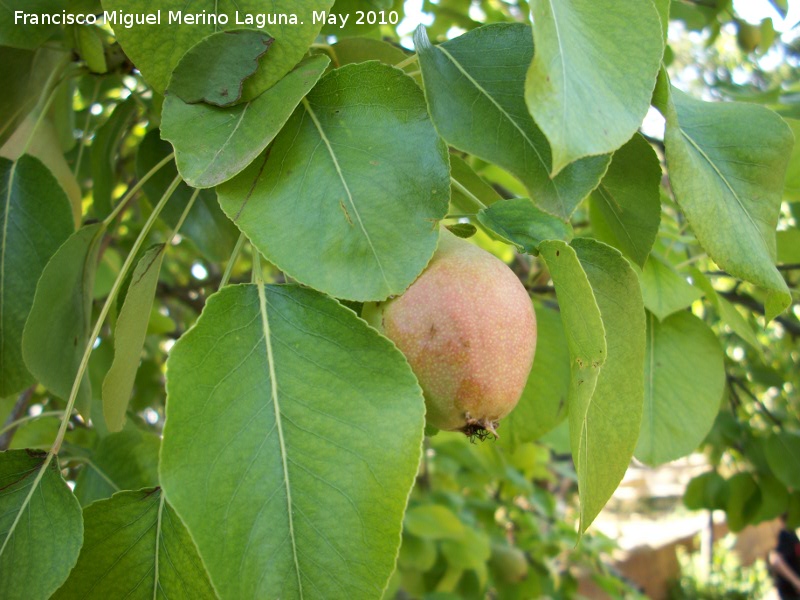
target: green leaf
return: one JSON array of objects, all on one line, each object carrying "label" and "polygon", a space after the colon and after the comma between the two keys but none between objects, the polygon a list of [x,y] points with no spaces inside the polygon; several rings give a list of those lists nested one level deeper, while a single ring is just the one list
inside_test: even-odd
[{"label": "green leaf", "polygon": [[540,246],[540,252],[550,271],[555,287],[570,356],[570,369],[571,375],[568,396],[569,427],[572,450],[578,474],[579,491],[581,495],[581,531],[585,530],[593,517],[585,518],[586,509],[594,510],[594,502],[591,498],[589,478],[589,455],[585,443],[589,408],[595,391],[601,368],[607,357],[606,335],[599,307],[590,283],[574,249],[562,241],[545,241]]},{"label": "green leaf", "polygon": [[121,431],[125,423],[127,410],[140,360],[166,245],[159,244],[147,250],[140,259],[133,273],[122,308],[118,317],[114,334],[115,353],[113,362],[103,382],[103,413],[109,431],[114,432]]},{"label": "green leaf", "polygon": [[747,472],[740,472],[732,476],[727,482],[728,495],[726,509],[729,529],[733,532],[741,531],[746,526],[751,523],[760,508],[761,500],[761,494],[758,486],[752,475]]},{"label": "green leaf", "polygon": [[647,316],[647,343],[645,365],[645,402],[640,434],[635,454],[638,459],[650,465],[657,465],[688,455],[697,448],[711,429],[719,410],[725,383],[725,373],[722,348],[716,336],[700,319],[687,312],[679,312],[660,322],[651,312]]},{"label": "green leaf", "polygon": [[[142,25],[126,28],[120,23],[112,25],[116,37],[126,54],[156,91],[163,94],[171,74],[185,53],[206,37],[216,32],[242,28],[257,29],[258,23],[236,23],[236,13],[243,21],[245,15],[263,15],[268,11],[270,17],[281,15],[296,15],[296,24],[286,22],[271,24],[266,22],[262,30],[275,39],[257,72],[245,82],[243,100],[250,100],[276,83],[298,63],[320,31],[322,23],[313,23],[312,11],[330,10],[333,0],[273,0],[267,8],[261,0],[239,0],[222,4],[217,0],[199,0],[188,7],[184,0],[162,0],[158,6],[163,17],[161,25]],[[148,13],[153,11],[151,0],[103,0],[103,6],[108,12],[121,10],[127,13]],[[193,24],[175,22],[169,23],[167,18],[171,10],[194,14],[227,15],[227,24],[209,22]]]},{"label": "green leaf", "polygon": [[213,187],[232,178],[255,160],[280,131],[301,100],[315,84],[329,63],[326,56],[317,56],[303,62],[274,86],[253,100],[227,109],[222,109],[204,104],[187,104],[175,96],[166,96],[162,117],[162,137],[172,143],[175,148],[178,169],[188,185],[201,188]]},{"label": "green leaf", "polygon": [[450,181],[446,146],[439,139],[427,115],[423,95],[412,79],[391,67],[371,62],[343,67],[327,74],[297,109],[265,155],[234,179],[217,188],[222,208],[265,257],[296,280],[339,298],[361,301],[381,300],[404,291],[426,266],[435,249],[438,237],[437,221],[447,215]]},{"label": "green leaf", "polygon": [[404,570],[414,570],[420,572],[424,572],[429,570],[434,567],[437,557],[437,548],[435,542],[429,539],[420,538],[408,533],[404,533],[400,550],[398,557],[398,566]]},{"label": "green leaf", "polygon": [[537,208],[532,201],[526,198],[516,198],[498,202],[478,213],[478,219],[483,225],[505,241],[515,246],[519,251],[536,255],[541,242],[547,240],[559,240],[570,241],[573,236],[572,226]]},{"label": "green leaf", "polygon": [[786,486],[773,475],[769,473],[758,473],[757,481],[761,494],[761,503],[758,512],[754,518],[754,522],[770,521],[778,518],[787,511],[789,500],[789,493]]},{"label": "green leaf", "polygon": [[788,201],[800,202],[800,141],[800,120],[784,118],[792,132],[795,142],[791,152],[784,182],[783,198]]},{"label": "green leaf", "polygon": [[[410,56],[400,48],[382,40],[359,37],[348,37],[337,41],[332,47],[334,54],[333,59],[335,68],[348,64],[365,62],[371,60],[377,60],[388,65],[396,65]],[[414,64],[413,69],[417,69]]]},{"label": "green leaf", "polygon": [[34,297],[37,282],[48,260],[73,231],[73,221],[69,201],[50,171],[37,159],[24,154],[16,163],[0,158],[0,269],[0,398],[16,393],[35,382],[22,360],[22,334]]},{"label": "green leaf", "polygon": [[785,173],[792,146],[792,132],[781,118],[762,106],[732,102],[709,103],[696,100],[673,88],[665,112],[667,123],[665,139],[667,160],[672,186],[677,200],[687,217],[697,238],[714,261],[733,276],[749,281],[767,290],[766,317],[768,322],[789,306],[791,299],[786,283],[774,266],[776,255],[775,229],[778,220]]},{"label": "green leaf", "polygon": [[491,545],[487,534],[470,527],[464,529],[464,535],[462,539],[447,539],[442,541],[441,546],[442,554],[447,560],[449,566],[464,569],[472,569],[477,570],[484,568],[491,555]]},{"label": "green leaf", "polygon": [[404,521],[404,526],[408,532],[424,540],[435,540],[460,539],[464,537],[466,528],[457,516],[447,507],[437,504],[421,504],[408,509]]},{"label": "green leaf", "polygon": [[451,205],[456,213],[473,214],[482,207],[474,201],[476,197],[482,205],[489,206],[502,199],[495,189],[473,170],[467,162],[455,154],[450,154],[451,180],[452,184],[451,191]]},{"label": "green leaf", "polygon": [[158,599],[215,599],[216,595],[209,580],[190,534],[158,487],[115,494],[112,498],[94,503],[84,509],[84,542],[77,562],[68,579],[52,598],[58,600],[91,598],[101,600],[114,597]]},{"label": "green leaf", "polygon": [[61,28],[57,25],[51,25],[40,23],[32,24],[29,18],[28,23],[15,22],[14,12],[23,11],[29,15],[34,14],[41,18],[41,14],[50,14],[61,13],[65,6],[65,0],[4,0],[0,5],[0,46],[9,46],[24,49],[35,49],[41,45]]},{"label": "green leaf", "polygon": [[453,146],[498,165],[509,171],[524,184],[539,207],[566,221],[580,202],[598,185],[610,162],[610,156],[595,157],[577,162],[552,180],[549,175],[551,168],[550,148],[544,136],[528,113],[523,96],[526,72],[534,53],[530,28],[520,24],[492,24],[474,30],[437,46],[432,46],[423,27],[418,28],[415,37],[430,112],[440,134]]},{"label": "green leaf", "polygon": [[685,506],[691,510],[699,510],[703,509],[712,510],[725,510],[728,500],[728,482],[720,476],[717,471],[710,471],[697,476],[690,480],[684,493],[683,501]]},{"label": "green leaf", "polygon": [[[237,228],[227,217],[220,208],[214,190],[202,190],[181,229],[181,235],[189,238],[207,259],[214,262],[220,262],[228,260],[240,234]],[[170,144],[160,139],[158,130],[152,130],[146,135],[139,146],[136,161],[136,174],[141,178],[172,151]],[[171,228],[176,226],[193,192],[189,186],[181,182],[170,200],[165,206],[160,216]],[[170,185],[178,173],[174,163],[170,163],[159,170],[144,186],[144,190],[153,205],[158,200]]]},{"label": "green leaf", "polygon": [[644,400],[645,313],[636,275],[629,264],[618,251],[595,240],[580,238],[573,241],[572,245],[591,286],[601,315],[608,353],[599,367],[599,374],[592,397],[577,393],[575,403],[570,395],[569,414],[571,443],[577,468],[581,503],[581,531],[585,531],[614,492],[630,463],[639,435]]},{"label": "green leaf", "polygon": [[[600,239],[615,247],[640,266],[644,266],[654,242],[659,228],[661,213],[660,194],[661,168],[659,160],[653,148],[639,133],[614,153],[610,167],[599,186],[591,195],[591,199],[610,234],[608,239]],[[595,216],[593,212],[591,224],[595,225]]]},{"label": "green leaf", "polygon": [[106,35],[98,29],[92,26],[78,26],[76,29],[76,35],[79,52],[91,72],[97,74],[105,74],[108,70],[103,41],[100,35]]},{"label": "green leaf", "polygon": [[772,435],[767,439],[765,451],[768,463],[770,468],[777,478],[787,486],[796,489],[800,488],[800,435],[784,431]]},{"label": "green leaf", "polygon": [[92,187],[93,206],[96,218],[105,218],[112,211],[112,196],[118,175],[118,153],[124,137],[128,134],[132,123],[138,117],[139,103],[132,97],[117,106],[109,118],[97,131],[92,139],[91,150]]},{"label": "green leaf", "polygon": [[[32,375],[43,385],[62,399],[68,399],[85,349],[89,341],[91,324],[92,292],[99,251],[106,227],[100,222],[83,227],[70,236],[47,263],[38,282],[32,307],[24,329],[22,343],[23,357]],[[91,388],[88,374],[84,373],[74,407],[87,419],[91,404]]]},{"label": "green leaf", "polygon": [[67,577],[78,557],[83,537],[83,522],[80,507],[60,473],[57,458],[53,457],[42,471],[47,454],[30,450],[12,450],[0,453],[0,574],[0,598],[23,598],[36,600],[49,598]]},{"label": "green leaf", "polygon": [[524,443],[536,440],[553,429],[566,418],[570,375],[570,358],[566,335],[559,312],[541,303],[534,303],[537,323],[537,349],[532,369],[518,404],[503,422],[501,443],[509,443],[511,447],[515,448]]},{"label": "green leaf", "polygon": [[638,129],[647,113],[664,50],[661,20],[652,0],[558,0],[532,0],[531,5],[536,52],[527,75],[524,93],[528,108],[552,147],[552,174],[556,174],[575,161],[584,157],[610,153],[625,144]]},{"label": "green leaf", "polygon": [[690,284],[669,265],[659,257],[654,255],[650,257],[640,274],[640,285],[645,307],[662,321],[670,315],[688,307],[695,301],[702,297],[702,293],[696,288]]},{"label": "green leaf", "polygon": [[259,65],[259,61],[268,51],[274,39],[262,31],[245,29],[221,31],[208,36],[187,51],[179,61],[170,78],[167,93],[175,95],[186,103],[192,104],[202,102],[221,107],[229,106],[235,104],[241,99],[244,81],[255,73]]},{"label": "green leaf", "polygon": [[0,147],[7,139],[33,106],[36,100],[33,94],[28,93],[29,81],[33,74],[35,52],[7,47],[0,47],[0,84],[5,92],[0,97]]},{"label": "green leaf", "polygon": [[220,597],[300,597],[304,594],[327,597],[379,598],[395,566],[403,514],[420,459],[424,422],[424,403],[417,383],[400,351],[348,309],[314,291],[297,286],[229,285],[210,298],[198,323],[175,344],[168,359],[167,412],[160,466],[162,486],[194,538]]},{"label": "green leaf", "polygon": [[82,506],[86,506],[98,500],[111,497],[114,493],[124,490],[134,490],[159,484],[157,471],[160,440],[158,436],[135,429],[130,429],[117,433],[111,434],[101,439],[89,458],[85,462],[85,466],[76,479],[75,494]]}]

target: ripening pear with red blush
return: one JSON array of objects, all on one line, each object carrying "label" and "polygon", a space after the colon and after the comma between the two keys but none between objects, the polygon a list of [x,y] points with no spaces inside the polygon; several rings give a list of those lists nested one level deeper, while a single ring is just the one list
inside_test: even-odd
[{"label": "ripening pear with red blush", "polygon": [[422,387],[426,402],[428,424],[443,430],[458,430],[470,434],[484,430],[494,433],[499,421],[515,407],[525,386],[533,362],[537,335],[535,313],[527,292],[515,274],[506,264],[489,253],[443,229],[438,248],[428,266],[406,292],[382,306],[382,327],[386,336],[394,342],[407,358]]}]

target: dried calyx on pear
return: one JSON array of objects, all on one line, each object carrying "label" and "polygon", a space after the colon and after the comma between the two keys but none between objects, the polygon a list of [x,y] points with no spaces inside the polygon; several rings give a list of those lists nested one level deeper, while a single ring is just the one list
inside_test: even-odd
[{"label": "dried calyx on pear", "polygon": [[443,229],[438,248],[429,265],[411,286],[399,297],[365,308],[365,317],[394,342],[407,358],[424,391],[428,424],[442,430],[461,431],[470,436],[483,437],[489,433],[496,436],[497,423],[516,406],[530,373],[536,345],[536,319],[530,298],[514,272],[504,263],[489,253]]}]

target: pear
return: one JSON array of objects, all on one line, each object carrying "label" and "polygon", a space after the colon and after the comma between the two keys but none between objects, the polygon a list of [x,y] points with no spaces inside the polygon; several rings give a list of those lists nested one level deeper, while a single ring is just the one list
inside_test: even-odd
[{"label": "pear", "polygon": [[513,271],[504,263],[489,253],[443,229],[437,250],[427,268],[402,295],[378,306],[379,327],[397,346],[406,357],[424,392],[428,424],[441,430],[462,431],[468,435],[496,434],[497,423],[515,407],[525,386],[533,361],[536,343],[536,320],[532,304],[527,292]]}]

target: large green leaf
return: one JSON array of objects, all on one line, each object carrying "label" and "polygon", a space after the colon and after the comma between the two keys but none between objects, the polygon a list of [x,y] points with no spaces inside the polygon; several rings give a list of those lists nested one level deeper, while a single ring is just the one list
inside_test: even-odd
[{"label": "large green leaf", "polygon": [[[408,58],[407,54],[400,48],[382,40],[359,37],[347,37],[338,41],[332,46],[333,54],[332,58],[335,67],[343,66],[347,64],[365,62],[369,60],[378,60],[384,64],[393,65],[397,64]],[[412,69],[416,69],[416,65],[412,65]]]},{"label": "large green leaf", "polygon": [[4,92],[0,97],[0,147],[11,134],[19,123],[36,102],[36,97],[28,93],[28,82],[33,73],[35,52],[2,46],[0,50],[0,83],[3,87]]},{"label": "large green leaf", "polygon": [[570,356],[563,324],[559,312],[540,303],[535,303],[537,326],[537,346],[533,366],[527,382],[517,406],[503,421],[501,443],[507,442],[514,448],[524,443],[536,440],[553,429],[566,418],[570,376]]},{"label": "large green leaf", "polygon": [[69,201],[53,176],[39,160],[25,154],[16,163],[0,158],[0,252],[0,398],[20,391],[34,382],[23,361],[22,348],[22,334],[34,297],[37,282],[48,260],[73,231],[73,221]]},{"label": "large green leaf", "polygon": [[[60,13],[65,8],[66,0],[4,0],[0,5],[0,46],[8,46],[25,49],[35,49],[46,41],[61,28],[57,25],[48,25],[41,22],[42,15]],[[30,16],[27,21],[22,20],[16,21],[15,14],[18,10]],[[35,15],[39,20],[35,25],[31,19],[30,15]]]},{"label": "large green leaf", "polygon": [[329,63],[329,59],[323,55],[305,61],[271,88],[253,100],[227,109],[223,109],[205,104],[188,104],[174,96],[166,96],[162,117],[162,137],[174,145],[179,172],[187,183],[194,187],[204,188],[213,187],[233,177],[254,161],[279,132],[301,100],[315,84]]},{"label": "large green leaf", "polygon": [[[672,87],[669,99],[659,104],[667,119],[665,139],[667,161],[673,190],[698,239],[713,260],[732,275],[767,289],[766,318],[770,321],[792,302],[786,283],[774,266],[776,255],[775,229],[778,221],[785,174],[793,142],[791,130],[781,118],[762,106],[732,102],[712,103],[698,101]],[[662,97],[667,85],[660,83]]]},{"label": "large green leaf", "polygon": [[725,510],[728,500],[728,492],[727,481],[720,476],[718,472],[714,470],[699,475],[690,480],[684,493],[683,501],[686,507],[692,510],[699,510],[703,509],[712,510]]},{"label": "large green leaf", "polygon": [[78,557],[83,537],[83,524],[80,506],[60,474],[57,459],[53,458],[43,471],[46,453],[27,450],[12,450],[0,453],[0,557],[0,597],[9,599],[24,598],[34,600],[46,600],[67,577]]},{"label": "large green leaf", "polygon": [[[34,299],[23,333],[22,346],[24,360],[33,376],[52,392],[63,399],[68,399],[83,355],[89,341],[91,324],[92,292],[100,247],[106,227],[100,222],[83,227],[70,236],[47,263],[38,282]],[[82,415],[88,418],[91,402],[91,388],[88,374],[85,373],[81,382],[75,405]]]},{"label": "large green leaf", "polygon": [[[181,230],[181,234],[191,240],[204,256],[211,261],[220,262],[228,260],[240,234],[238,230],[222,211],[213,190],[202,190],[186,218]],[[139,146],[136,162],[137,177],[141,177],[148,172],[172,151],[170,144],[160,139],[158,130],[152,130],[146,135]],[[162,211],[161,218],[171,227],[175,227],[194,191],[182,181]],[[175,163],[170,163],[158,171],[144,186],[144,190],[149,200],[154,204],[168,188],[178,173]]]},{"label": "large green leaf", "polygon": [[[333,4],[332,0],[272,0],[267,6],[262,0],[196,0],[189,5],[183,0],[162,0],[158,6],[163,17],[161,25],[143,25],[127,28],[120,23],[112,23],[115,35],[127,55],[157,92],[163,93],[173,70],[186,52],[207,36],[221,30],[248,28],[256,29],[258,24],[236,24],[236,13],[243,21],[245,15],[296,15],[297,24],[285,23],[266,24],[262,29],[275,39],[257,72],[245,82],[243,100],[251,99],[277,82],[298,63],[320,31],[322,23],[314,23],[312,12],[327,10]],[[121,10],[127,13],[150,13],[154,8],[150,0],[103,0],[103,6],[108,12]],[[190,24],[175,22],[169,23],[169,14],[176,11],[189,14],[227,15],[227,24],[202,23]]]},{"label": "large green leaf", "polygon": [[722,349],[716,336],[700,319],[687,312],[679,312],[661,322],[650,312],[647,321],[647,349],[645,363],[645,402],[640,434],[635,457],[650,465],[658,465],[687,455],[696,449],[711,429],[718,413],[725,383],[725,374]]},{"label": "large green leaf", "polygon": [[702,293],[690,284],[660,257],[655,255],[650,257],[641,272],[640,279],[641,292],[644,300],[645,307],[655,315],[659,320],[663,320],[673,313],[688,307],[695,301],[702,297]]},{"label": "large green leaf", "polygon": [[786,485],[794,489],[800,488],[800,434],[783,431],[769,436],[766,445],[766,458],[771,469],[778,479]]},{"label": "large green leaf", "polygon": [[644,308],[635,271],[617,250],[591,239],[579,238],[572,243],[596,299],[604,326],[607,355],[601,367],[594,392],[590,399],[581,393],[575,397],[581,402],[569,401],[569,416],[571,443],[577,468],[581,498],[581,531],[585,531],[614,492],[629,464],[638,440],[643,408],[646,322]]},{"label": "large green leaf", "polygon": [[274,40],[267,34],[258,30],[240,29],[215,33],[203,39],[187,51],[175,68],[169,82],[168,95],[174,95],[189,104],[203,102],[217,106],[227,106],[237,103],[241,98],[244,81],[258,70],[259,61],[268,50]]},{"label": "large green leaf", "polygon": [[[610,167],[597,189],[591,194],[592,202],[610,235],[608,239],[600,239],[617,248],[640,266],[644,266],[654,242],[659,228],[661,214],[660,193],[661,169],[658,157],[652,147],[640,134],[636,134],[631,140],[614,153]],[[595,226],[595,216],[593,212],[592,221]]]},{"label": "large green leaf", "polygon": [[479,222],[502,239],[512,244],[521,252],[537,254],[539,244],[545,240],[561,240],[570,241],[574,235],[571,225],[539,209],[528,198],[516,198],[497,202],[486,209],[481,210],[478,214]]},{"label": "large green leaf", "polygon": [[423,396],[404,358],[394,346],[341,305],[319,293],[297,286],[268,286],[258,285],[228,286],[210,298],[198,323],[177,342],[168,357],[167,412],[160,466],[162,487],[194,537],[217,591],[225,598],[255,597],[282,598],[309,597],[380,598],[394,566],[399,545],[402,518],[420,458],[424,424]]},{"label": "large green leaf", "polygon": [[216,596],[190,534],[159,488],[149,488],[136,491],[122,492],[85,508],[83,517],[85,525],[84,541],[77,563],[64,584],[52,598],[56,600],[126,598],[146,600],[169,599],[215,599]]},{"label": "large green leaf", "polygon": [[549,141],[552,149],[552,173],[556,174],[575,161],[584,157],[612,152],[627,142],[640,126],[648,110],[664,48],[659,15],[652,0],[532,0],[531,7],[536,51],[525,83],[525,96],[529,110]]},{"label": "large green leaf", "polygon": [[404,291],[426,266],[436,247],[438,235],[437,221],[447,214],[450,184],[447,151],[428,118],[423,95],[412,79],[390,66],[372,62],[344,66],[326,75],[295,112],[265,155],[234,179],[217,188],[222,208],[266,257],[294,279],[337,297],[358,301],[381,300]]},{"label": "large green leaf", "polygon": [[525,185],[531,197],[539,207],[566,220],[581,201],[598,185],[610,162],[610,156],[589,158],[576,163],[554,178],[550,179],[551,163],[550,148],[544,136],[528,113],[523,96],[526,72],[534,53],[530,28],[520,24],[492,24],[477,29],[437,46],[432,46],[423,27],[414,35],[431,116],[440,134],[452,145],[507,169]]},{"label": "large green leaf", "polygon": [[159,484],[157,471],[160,440],[157,435],[134,429],[129,429],[118,433],[114,433],[102,438],[89,457],[85,459],[85,466],[76,479],[75,494],[82,506],[86,506],[97,500],[104,499],[121,490],[134,490]]},{"label": "large green leaf", "polygon": [[147,250],[140,259],[135,269],[117,320],[114,336],[115,353],[113,362],[103,382],[103,413],[109,431],[114,432],[120,431],[124,426],[128,404],[133,388],[136,373],[138,369],[165,250],[165,244],[159,244]]}]

